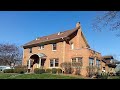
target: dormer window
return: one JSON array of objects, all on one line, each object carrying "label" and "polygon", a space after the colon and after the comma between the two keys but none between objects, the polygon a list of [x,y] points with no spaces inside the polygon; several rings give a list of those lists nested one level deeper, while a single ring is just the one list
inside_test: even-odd
[{"label": "dormer window", "polygon": [[39,48],[40,49],[44,49],[44,45],[40,45]]}]

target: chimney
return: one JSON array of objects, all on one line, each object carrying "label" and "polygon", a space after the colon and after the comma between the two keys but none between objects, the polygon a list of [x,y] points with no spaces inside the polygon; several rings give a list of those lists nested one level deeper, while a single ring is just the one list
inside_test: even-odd
[{"label": "chimney", "polygon": [[80,22],[77,22],[76,24],[76,28],[79,27],[80,27]]}]

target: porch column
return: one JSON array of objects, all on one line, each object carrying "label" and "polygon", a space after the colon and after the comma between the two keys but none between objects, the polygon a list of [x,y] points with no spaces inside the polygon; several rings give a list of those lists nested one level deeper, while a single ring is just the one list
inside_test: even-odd
[{"label": "porch column", "polygon": [[28,69],[30,69],[30,58],[28,61]]},{"label": "porch column", "polygon": [[39,60],[39,69],[41,66],[41,57]]}]

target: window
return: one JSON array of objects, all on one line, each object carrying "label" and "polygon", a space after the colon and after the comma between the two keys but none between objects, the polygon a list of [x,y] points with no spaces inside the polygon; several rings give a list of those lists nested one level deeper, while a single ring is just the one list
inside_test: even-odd
[{"label": "window", "polygon": [[40,45],[39,48],[40,49],[44,49],[44,45]]},{"label": "window", "polygon": [[32,53],[32,48],[29,48],[29,53]]},{"label": "window", "polygon": [[53,60],[50,60],[50,67],[53,67],[53,62],[54,64]]},{"label": "window", "polygon": [[50,67],[58,67],[59,65],[59,60],[57,59],[50,59]]},{"label": "window", "polygon": [[55,62],[55,67],[58,67],[58,59],[56,59]]},{"label": "window", "polygon": [[55,43],[53,44],[52,45],[52,50],[56,50],[57,48],[57,44]]},{"label": "window", "polygon": [[82,61],[82,57],[78,57],[78,62],[81,62]]},{"label": "window", "polygon": [[76,58],[72,58],[72,62],[76,62]]},{"label": "window", "polygon": [[94,58],[89,58],[89,66],[93,66],[94,64]]},{"label": "window", "polygon": [[75,57],[77,58],[72,58],[72,62],[81,62],[82,61],[82,57]]},{"label": "window", "polygon": [[96,66],[99,67],[100,67],[100,60],[96,60]]},{"label": "window", "polygon": [[74,45],[72,41],[70,44],[72,51],[74,49]]}]

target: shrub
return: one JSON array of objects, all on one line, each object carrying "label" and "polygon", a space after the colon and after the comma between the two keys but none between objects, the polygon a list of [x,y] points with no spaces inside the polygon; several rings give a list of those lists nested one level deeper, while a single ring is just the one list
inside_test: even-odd
[{"label": "shrub", "polygon": [[39,72],[39,74],[45,73],[45,69],[40,69]]},{"label": "shrub", "polygon": [[101,79],[107,79],[108,78],[108,74],[104,72],[102,72],[101,75]]},{"label": "shrub", "polygon": [[50,69],[46,69],[46,73],[51,73],[53,71]]},{"label": "shrub", "polygon": [[34,71],[34,73],[39,74],[39,68],[35,68]]},{"label": "shrub", "polygon": [[18,73],[22,74],[28,71],[26,70],[28,69],[20,68],[15,68],[14,71],[14,73]]},{"label": "shrub", "polygon": [[14,73],[14,69],[6,69],[2,72],[7,73]]},{"label": "shrub", "polygon": [[61,73],[62,73],[62,69],[58,68],[57,70],[58,74]]},{"label": "shrub", "polygon": [[34,73],[39,74],[45,73],[45,69],[43,69],[35,68],[34,71]]},{"label": "shrub", "polygon": [[15,73],[19,73],[22,74],[26,72],[27,72],[27,66],[23,66],[19,65],[20,66],[16,66],[14,70]]},{"label": "shrub", "polygon": [[52,68],[52,73],[55,74],[57,73],[57,69],[56,68]]},{"label": "shrub", "polygon": [[116,74],[118,76],[120,76],[120,71],[117,71]]}]

